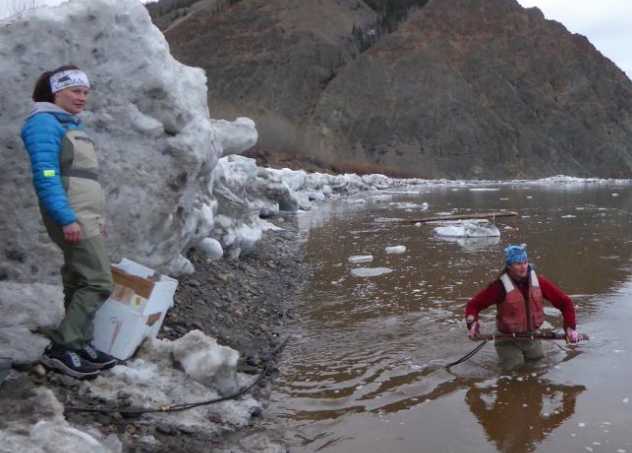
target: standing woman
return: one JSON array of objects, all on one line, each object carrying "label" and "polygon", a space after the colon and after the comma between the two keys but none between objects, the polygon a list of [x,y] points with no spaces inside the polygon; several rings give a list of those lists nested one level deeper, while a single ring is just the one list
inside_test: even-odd
[{"label": "standing woman", "polygon": [[90,345],[93,335],[93,319],[95,313],[112,292],[112,278],[109,259],[104,246],[104,195],[98,179],[98,166],[94,142],[84,132],[81,121],[75,116],[84,110],[90,87],[87,75],[75,66],[67,65],[42,74],[36,82],[32,97],[35,104],[22,129],[21,136],[31,161],[34,187],[38,197],[41,215],[50,238],[63,251],[64,261],[61,271],[64,290],[65,316],[60,325],[48,333],[52,342],[42,356],[42,364],[77,378],[95,376],[102,369],[114,366],[117,361],[107,354],[97,351]]}]

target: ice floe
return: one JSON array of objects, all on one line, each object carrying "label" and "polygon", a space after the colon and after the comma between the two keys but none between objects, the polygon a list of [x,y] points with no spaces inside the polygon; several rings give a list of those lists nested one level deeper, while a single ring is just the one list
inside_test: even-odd
[{"label": "ice floe", "polygon": [[399,245],[395,246],[391,246],[385,247],[385,252],[388,254],[402,254],[406,252],[407,248],[407,247],[402,245]]},{"label": "ice floe", "polygon": [[372,268],[362,267],[364,268],[356,268],[351,270],[351,274],[356,277],[360,277],[367,278],[380,276],[386,274],[393,272],[391,268],[382,267],[378,267]]},{"label": "ice floe", "polygon": [[348,258],[348,262],[352,264],[356,264],[372,262],[373,260],[373,256],[371,255],[353,255],[349,257]]},{"label": "ice floe", "polygon": [[455,238],[456,237],[469,238],[500,237],[500,232],[496,226],[496,225],[478,221],[464,221],[457,224],[448,225],[434,228],[434,233],[438,236]]}]

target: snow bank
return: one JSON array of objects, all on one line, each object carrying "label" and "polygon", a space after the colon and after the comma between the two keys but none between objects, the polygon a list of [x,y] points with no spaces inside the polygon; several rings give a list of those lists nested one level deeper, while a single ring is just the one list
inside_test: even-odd
[{"label": "snow bank", "polygon": [[13,363],[26,364],[37,361],[49,341],[44,337],[33,332],[42,329],[57,327],[64,315],[63,294],[60,287],[51,285],[39,284],[24,284],[12,282],[0,282],[0,357],[10,357]]},{"label": "snow bank", "polygon": [[5,417],[0,432],[0,452],[5,453],[25,452],[40,453],[83,453],[87,451],[98,453],[122,453],[122,444],[115,435],[105,437],[95,429],[88,432],[78,429],[67,422],[63,415],[63,406],[56,398],[51,390],[43,388],[36,388],[32,394],[18,395],[13,399],[9,397],[3,400],[3,409],[11,411],[11,417]]},{"label": "snow bank", "polygon": [[[263,231],[270,226],[261,219],[276,216],[285,211],[294,212],[310,210],[314,204],[329,199],[352,195],[361,192],[375,191],[398,186],[405,180],[391,179],[382,175],[369,175],[361,176],[353,174],[333,175],[318,173],[308,173],[301,170],[258,168],[255,160],[237,155],[230,155],[220,159],[213,173],[210,187],[217,202],[215,213],[215,222],[210,237],[220,242],[225,252],[232,257],[237,257],[252,250],[255,242],[261,238]],[[423,204],[417,208],[425,209]],[[389,200],[393,197],[386,195]]]}]

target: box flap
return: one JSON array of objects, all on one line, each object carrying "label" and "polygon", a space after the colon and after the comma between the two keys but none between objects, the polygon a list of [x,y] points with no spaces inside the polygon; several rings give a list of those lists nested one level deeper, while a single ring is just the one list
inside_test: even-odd
[{"label": "box flap", "polygon": [[[128,288],[138,295],[146,299],[150,298],[154,286],[154,282],[145,278],[131,274],[115,266],[112,266],[112,276],[115,285],[119,285],[123,287]],[[126,299],[118,299],[122,301],[126,301]]]},{"label": "box flap", "polygon": [[126,258],[123,258],[116,266],[129,274],[148,279],[155,274],[154,270],[137,263]]}]

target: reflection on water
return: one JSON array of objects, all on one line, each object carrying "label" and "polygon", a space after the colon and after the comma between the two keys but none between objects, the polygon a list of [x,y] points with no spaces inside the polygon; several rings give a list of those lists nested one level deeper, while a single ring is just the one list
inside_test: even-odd
[{"label": "reflection on water", "polygon": [[587,388],[581,385],[562,385],[528,376],[520,381],[507,378],[498,380],[488,387],[471,386],[467,392],[465,399],[469,408],[479,421],[490,441],[494,442],[498,451],[515,453],[522,452],[532,452],[543,439],[575,413],[576,397]]},{"label": "reflection on water", "polygon": [[[591,419],[592,409],[604,404],[603,395],[620,404],[626,395],[614,394],[632,372],[632,349],[620,345],[632,342],[630,310],[622,309],[632,294],[631,274],[632,239],[630,205],[632,190],[627,186],[594,186],[548,187],[524,185],[507,185],[480,192],[458,187],[425,188],[417,193],[378,194],[359,201],[333,203],[300,218],[306,241],[306,258],[315,268],[313,280],[303,294],[298,310],[301,323],[287,351],[271,411],[288,427],[288,440],[294,451],[369,452],[469,451],[474,452],[577,451],[591,445],[589,437],[598,435],[588,428],[580,432],[572,411],[578,410],[581,419]],[[579,330],[592,336],[591,342],[576,349],[546,342],[546,358],[532,366],[507,376],[498,368],[493,345],[486,346],[475,357],[448,372],[441,366],[462,356],[476,345],[467,339],[462,319],[466,300],[496,277],[502,264],[502,249],[509,243],[526,243],[534,267],[571,295],[577,307]],[[433,235],[433,225],[417,225],[409,221],[440,213],[486,212],[504,209],[519,212],[519,217],[497,219],[501,238],[460,238],[448,242]],[[615,429],[622,415],[608,428],[609,444],[632,452],[625,429]],[[605,382],[596,362],[609,363],[615,349],[618,360],[630,353],[628,362],[614,362],[622,368]],[[349,256],[372,255],[371,269],[390,269],[388,273],[363,277],[367,264],[349,262]],[[482,333],[490,333],[494,326],[494,310],[484,311]],[[546,320],[554,327],[561,327],[561,318],[554,309],[547,309]],[[406,246],[404,254],[387,254],[386,247]],[[509,419],[523,421],[515,430]],[[620,330],[612,330],[612,324],[622,324]]]}]

